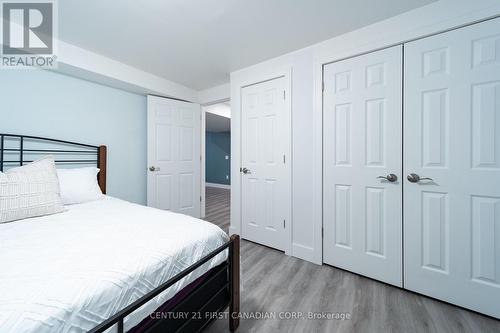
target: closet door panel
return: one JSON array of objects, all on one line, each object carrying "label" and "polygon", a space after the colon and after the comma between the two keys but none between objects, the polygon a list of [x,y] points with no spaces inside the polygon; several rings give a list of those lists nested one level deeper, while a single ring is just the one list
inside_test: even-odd
[{"label": "closet door panel", "polygon": [[[405,44],[404,129],[404,172],[405,176],[404,191],[404,247],[405,287],[412,290],[500,318],[500,207],[500,20],[496,19]],[[411,173],[425,179],[419,181]]]},{"label": "closet door panel", "polygon": [[402,192],[400,179],[392,182],[378,177],[394,174],[400,178],[402,174],[402,48],[398,46],[326,65],[324,75],[325,84],[324,103],[324,262],[392,284],[402,286],[402,205],[401,200]]}]

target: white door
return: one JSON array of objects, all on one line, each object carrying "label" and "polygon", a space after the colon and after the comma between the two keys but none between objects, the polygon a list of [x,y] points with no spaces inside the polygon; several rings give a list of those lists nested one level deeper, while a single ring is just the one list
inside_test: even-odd
[{"label": "white door", "polygon": [[242,218],[242,237],[277,249],[284,250],[287,243],[286,230],[286,221],[289,221],[291,195],[290,190],[289,150],[290,140],[290,117],[285,98],[285,78],[282,77],[243,88],[241,92],[242,96],[242,149],[241,176],[242,192],[241,196]]},{"label": "white door", "polygon": [[402,287],[402,132],[402,46],[397,46],[326,65],[324,69],[324,103],[323,210],[324,237],[323,242],[323,254],[325,263]]},{"label": "white door", "polygon": [[147,198],[148,206],[185,214],[200,218],[200,175],[201,171],[200,154],[201,143],[200,138],[200,105],[186,102],[153,96],[148,96],[148,181]]},{"label": "white door", "polygon": [[412,42],[405,45],[405,66],[404,161],[405,179],[409,174],[411,181],[404,179],[404,218],[405,288],[500,318],[500,19],[483,23]]}]

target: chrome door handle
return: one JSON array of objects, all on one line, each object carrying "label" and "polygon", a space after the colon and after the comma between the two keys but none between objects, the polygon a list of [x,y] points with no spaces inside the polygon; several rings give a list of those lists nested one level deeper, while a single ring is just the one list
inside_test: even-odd
[{"label": "chrome door handle", "polygon": [[407,176],[407,179],[409,182],[416,183],[420,181],[425,180],[433,181],[433,179],[432,178],[424,177],[420,177],[418,174],[412,173]]},{"label": "chrome door handle", "polygon": [[151,166],[149,167],[149,171],[153,172],[158,171],[160,171],[160,168],[159,167]]},{"label": "chrome door handle", "polygon": [[244,174],[251,174],[251,171],[249,169],[245,168],[240,168],[240,172]]},{"label": "chrome door handle", "polygon": [[398,179],[397,175],[390,173],[392,174],[390,174],[386,176],[379,176],[376,178],[380,179],[384,179],[390,182],[396,182]]}]

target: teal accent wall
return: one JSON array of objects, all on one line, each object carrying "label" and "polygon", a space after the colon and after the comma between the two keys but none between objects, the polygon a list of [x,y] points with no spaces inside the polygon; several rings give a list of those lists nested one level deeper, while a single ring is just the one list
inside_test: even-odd
[{"label": "teal accent wall", "polygon": [[109,195],[142,204],[146,204],[147,112],[146,97],[53,72],[33,69],[35,70],[0,70],[0,133],[32,135],[98,145],[103,144],[108,146],[108,166],[107,187]]},{"label": "teal accent wall", "polygon": [[230,132],[206,132],[206,183],[212,183],[230,185],[230,158],[226,160],[225,156],[230,156]]}]

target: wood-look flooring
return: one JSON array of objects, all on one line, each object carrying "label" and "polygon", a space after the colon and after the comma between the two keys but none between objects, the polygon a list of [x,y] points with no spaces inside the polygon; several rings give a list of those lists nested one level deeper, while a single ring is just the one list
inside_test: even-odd
[{"label": "wood-look flooring", "polygon": [[230,220],[230,190],[226,189],[211,187],[206,187],[206,201],[205,220],[213,223],[217,225],[221,228],[227,233],[229,228]]},{"label": "wood-look flooring", "polygon": [[[500,321],[495,319],[442,302],[326,265],[321,266],[288,256],[279,251],[244,240],[241,245],[242,289],[241,311],[252,316],[277,315],[277,319],[242,319],[238,332],[352,332],[356,333],[401,332],[444,332],[457,333],[462,332],[487,333],[500,332]],[[207,220],[217,224],[227,231],[229,220],[229,190],[207,188]],[[350,319],[326,319],[308,320],[307,316],[311,312],[318,314],[350,314]],[[228,321],[220,318],[207,327],[206,332],[228,332]],[[286,316],[294,314],[306,317],[302,319],[279,319],[280,313]],[[226,212],[220,211],[221,207],[228,207]]]}]

